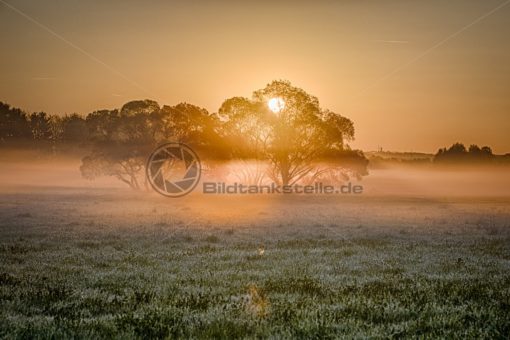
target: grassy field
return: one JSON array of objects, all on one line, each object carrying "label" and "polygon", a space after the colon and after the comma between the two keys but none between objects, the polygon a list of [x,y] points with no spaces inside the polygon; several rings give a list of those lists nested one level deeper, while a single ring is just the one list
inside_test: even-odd
[{"label": "grassy field", "polygon": [[400,337],[404,336],[505,338],[510,334],[510,200],[503,198],[418,198],[393,196],[335,197],[316,196],[240,197],[190,197],[174,200],[151,194],[134,194],[126,190],[48,188],[4,190],[0,197],[0,337],[27,338],[71,337],[84,338],[166,337],[199,338],[222,337],[332,338],[343,337]]}]

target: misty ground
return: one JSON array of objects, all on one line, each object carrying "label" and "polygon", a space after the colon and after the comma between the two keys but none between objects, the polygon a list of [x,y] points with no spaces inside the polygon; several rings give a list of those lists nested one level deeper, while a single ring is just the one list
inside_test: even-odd
[{"label": "misty ground", "polygon": [[361,196],[244,196],[225,197],[194,194],[180,199],[167,199],[156,194],[134,193],[111,181],[86,182],[80,179],[75,163],[2,163],[0,176],[0,337],[193,337],[366,337],[411,336],[504,337],[510,334],[510,181],[505,171],[435,171],[420,169],[397,169],[375,170],[361,182],[367,191]]}]

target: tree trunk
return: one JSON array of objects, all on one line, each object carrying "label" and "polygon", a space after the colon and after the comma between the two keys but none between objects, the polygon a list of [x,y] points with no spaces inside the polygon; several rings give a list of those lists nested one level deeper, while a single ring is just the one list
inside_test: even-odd
[{"label": "tree trunk", "polygon": [[288,185],[291,179],[290,176],[289,165],[287,161],[283,161],[280,165],[280,172],[282,184],[282,186],[284,186]]}]

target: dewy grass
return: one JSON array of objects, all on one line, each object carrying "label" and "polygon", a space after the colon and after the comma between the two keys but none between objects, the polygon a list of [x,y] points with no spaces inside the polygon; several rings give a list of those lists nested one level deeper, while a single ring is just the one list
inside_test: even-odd
[{"label": "dewy grass", "polygon": [[[204,338],[271,337],[282,338],[395,337],[466,337],[501,338],[510,335],[510,275],[508,257],[510,251],[509,204],[498,202],[498,213],[470,202],[460,204],[428,201],[419,204],[402,200],[381,203],[374,198],[362,206],[336,201],[324,202],[319,206],[312,200],[278,201],[278,210],[262,201],[233,202],[250,208],[236,207],[228,219],[204,210],[204,202],[187,201],[172,207],[166,200],[147,196],[105,197],[88,192],[81,197],[79,206],[66,204],[69,197],[56,195],[49,203],[37,195],[5,195],[0,198],[1,231],[0,242],[0,336],[6,338],[55,337],[102,338]],[[489,213],[491,229],[479,227]],[[185,221],[194,215],[194,221],[188,225],[172,221]],[[32,217],[20,219],[19,215],[29,211]],[[447,222],[437,226],[439,219]]]}]

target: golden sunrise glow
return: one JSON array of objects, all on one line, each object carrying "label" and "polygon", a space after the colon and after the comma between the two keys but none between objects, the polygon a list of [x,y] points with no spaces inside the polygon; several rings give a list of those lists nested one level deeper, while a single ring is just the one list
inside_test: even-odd
[{"label": "golden sunrise glow", "polygon": [[[373,1],[278,1],[269,7],[264,1],[235,2],[231,1],[122,1],[122,11],[116,1],[5,1],[33,19],[29,19],[6,5],[0,5],[0,40],[4,46],[0,68],[0,101],[27,111],[61,115],[75,112],[83,116],[96,110],[118,108],[132,100],[153,99],[161,106],[189,102],[215,114],[225,99],[234,96],[251,97],[253,89],[260,89],[273,80],[287,80],[320,100],[320,105],[353,120],[356,132],[351,148],[366,150],[416,151],[434,153],[440,147],[457,142],[491,145],[496,153],[509,153],[510,141],[508,137],[510,100],[507,92],[510,76],[509,58],[510,48],[506,32],[510,31],[510,4],[492,12],[499,0],[431,1]],[[283,93],[273,92],[265,100],[280,96],[286,98]],[[416,24],[410,24],[410,18],[416,18]],[[456,32],[467,25],[471,28]],[[291,106],[287,100],[285,111]]]},{"label": "golden sunrise glow", "polygon": [[274,113],[278,113],[282,111],[285,107],[285,103],[283,99],[278,97],[274,98],[271,98],[268,102],[268,106],[270,110]]}]

